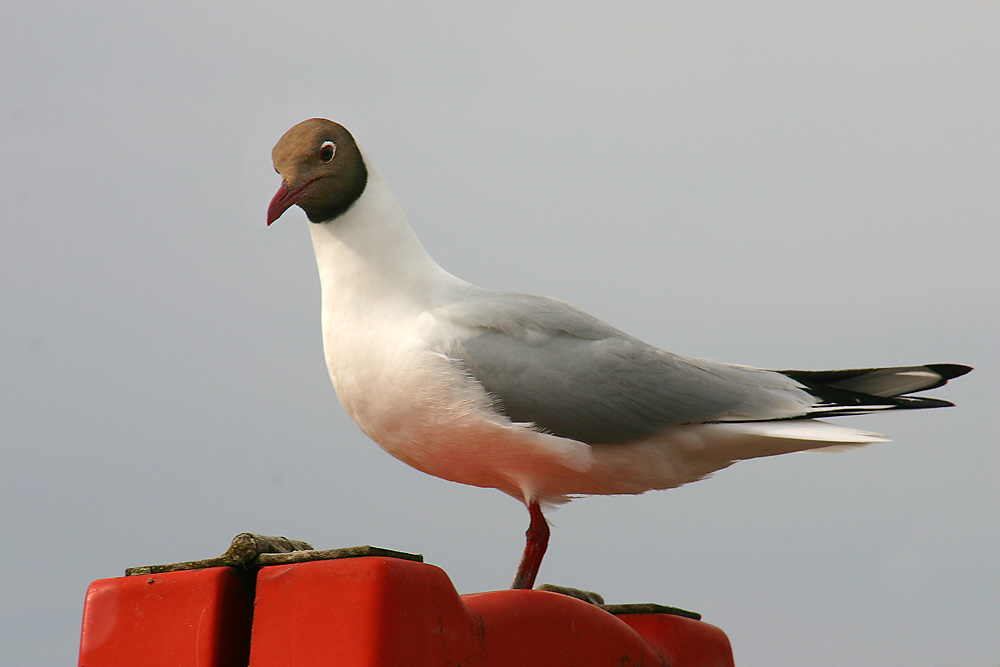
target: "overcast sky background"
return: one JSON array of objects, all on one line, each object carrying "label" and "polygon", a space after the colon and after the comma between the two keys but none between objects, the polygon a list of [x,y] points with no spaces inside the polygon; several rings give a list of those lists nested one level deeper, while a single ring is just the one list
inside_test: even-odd
[{"label": "overcast sky background", "polygon": [[475,283],[560,297],[657,346],[683,354],[771,368],[832,368],[948,361],[973,364],[975,373],[933,393],[960,407],[844,421],[893,436],[894,442],[836,455],[803,454],[744,462],[692,486],[643,496],[581,499],[551,514],[554,535],[539,580],[597,590],[611,602],[652,601],[696,610],[728,633],[740,665],[1000,665],[1000,467],[994,389],[1000,369],[1000,3],[898,2],[466,3],[44,3],[9,0],[0,5],[0,188],[4,212],[0,250],[0,516],[5,543],[0,579],[0,664],[18,667],[74,664],[86,585],[132,566],[214,556],[240,531],[288,535],[324,548],[368,544],[416,552],[447,571],[461,593],[508,587],[522,548],[527,512],[500,492],[451,484],[414,471],[380,451],[344,416],[328,379],[319,334],[319,289],[306,219],[297,208],[267,229],[265,210],[278,185],[269,150],[286,128],[310,116],[328,117],[348,125],[390,182],[427,248],[446,269]]}]

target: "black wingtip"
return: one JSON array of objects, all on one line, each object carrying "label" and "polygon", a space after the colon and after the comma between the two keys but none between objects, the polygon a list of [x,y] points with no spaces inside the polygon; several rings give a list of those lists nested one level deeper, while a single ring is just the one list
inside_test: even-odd
[{"label": "black wingtip", "polygon": [[948,363],[940,364],[926,364],[925,366],[942,376],[942,379],[946,381],[959,377],[968,373],[974,369],[971,366]]},{"label": "black wingtip", "polygon": [[[936,398],[918,397],[910,395],[943,386],[950,380],[966,374],[972,370],[970,366],[946,363],[942,364],[925,364],[920,366],[841,370],[837,371],[781,371],[802,384],[820,401],[815,410],[805,416],[842,416],[888,409],[922,409],[954,406],[952,402]],[[921,370],[926,375],[932,375],[914,383],[905,381],[897,386],[893,386],[892,379],[901,377],[908,381],[909,376],[919,376]]]},{"label": "black wingtip", "polygon": [[919,409],[949,407],[955,407],[954,403],[950,401],[941,399],[925,397],[921,397],[901,396],[894,399],[896,403],[894,407],[902,409]]}]

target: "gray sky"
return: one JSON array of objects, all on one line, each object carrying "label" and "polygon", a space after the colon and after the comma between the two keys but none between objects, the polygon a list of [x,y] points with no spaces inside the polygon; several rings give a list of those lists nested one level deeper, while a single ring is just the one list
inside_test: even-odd
[{"label": "gray sky", "polygon": [[935,393],[960,407],[845,421],[892,436],[895,442],[837,455],[802,454],[741,463],[697,485],[642,496],[580,499],[552,514],[554,537],[539,580],[597,590],[612,602],[652,601],[696,610],[728,633],[740,666],[773,665],[985,665],[1000,664],[1000,469],[994,401],[986,396],[1000,369],[1000,268],[1000,4],[931,2],[511,3],[490,10],[479,3],[69,3],[5,2],[0,9],[0,187],[5,219],[0,244],[0,517],[8,544],[0,581],[0,664],[23,667],[73,663],[86,585],[130,566],[214,556],[241,530],[288,535],[324,548],[368,544],[418,552],[447,571],[462,593],[509,586],[523,543],[527,512],[502,494],[425,477],[381,452],[343,414],[327,377],[319,337],[318,282],[304,215],[297,210],[267,229],[265,209],[279,182],[270,165],[269,148],[289,126],[313,115],[348,125],[386,175],[428,249],[447,270],[475,283],[560,297],[655,345],[679,353],[772,368],[831,368],[949,361],[972,364],[977,372]]}]

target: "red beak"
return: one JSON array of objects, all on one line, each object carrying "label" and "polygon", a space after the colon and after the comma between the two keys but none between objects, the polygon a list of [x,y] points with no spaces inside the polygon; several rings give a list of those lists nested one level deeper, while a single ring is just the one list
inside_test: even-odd
[{"label": "red beak", "polygon": [[287,184],[283,181],[281,186],[269,204],[267,215],[267,225],[269,226],[275,221],[289,208],[298,202],[304,193],[305,189],[313,182],[311,180],[293,190],[289,188]]}]

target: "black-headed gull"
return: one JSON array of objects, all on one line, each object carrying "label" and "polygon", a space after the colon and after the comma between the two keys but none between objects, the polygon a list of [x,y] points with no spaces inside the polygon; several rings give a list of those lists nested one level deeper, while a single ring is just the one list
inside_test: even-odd
[{"label": "black-headed gull", "polygon": [[526,503],[531,517],[526,546],[513,587],[532,588],[550,533],[540,507],[583,494],[634,494],[692,483],[739,460],[811,449],[887,441],[884,436],[815,420],[822,417],[951,405],[948,401],[910,396],[968,372],[970,367],[952,364],[832,371],[773,371],[682,357],[654,348],[565,303],[545,297],[480,288],[447,273],[424,250],[386,183],[345,127],[325,119],[309,119],[288,130],[273,149],[273,163],[283,181],[268,210],[268,225],[294,204],[308,216],[322,287],[322,329],[326,362],[339,399],[356,424],[388,453],[426,473],[464,484],[496,488]]}]

